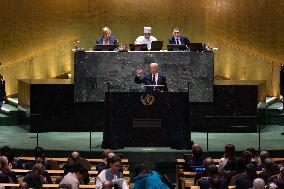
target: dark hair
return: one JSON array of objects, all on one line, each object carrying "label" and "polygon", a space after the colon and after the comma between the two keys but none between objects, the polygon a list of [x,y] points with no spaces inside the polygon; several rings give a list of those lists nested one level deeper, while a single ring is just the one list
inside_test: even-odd
[{"label": "dark hair", "polygon": [[235,146],[232,144],[226,144],[225,147],[225,156],[226,158],[231,159],[235,157]]},{"label": "dark hair", "polygon": [[73,164],[72,167],[73,170],[70,171],[74,173],[84,174],[89,171],[85,168],[84,168],[82,164],[76,163],[78,164]]},{"label": "dark hair", "polygon": [[24,182],[26,183],[25,187],[38,189],[42,188],[42,180],[40,174],[32,173],[29,174],[24,177]]},{"label": "dark hair", "polygon": [[208,170],[208,174],[211,175],[218,175],[218,167],[215,165],[209,165]]},{"label": "dark hair", "polygon": [[242,153],[242,157],[247,161],[245,162],[250,163],[253,157],[253,154],[249,151],[245,151]]},{"label": "dark hair", "polygon": [[221,180],[219,176],[212,176],[214,177],[210,177],[209,182],[210,182],[210,186],[212,186],[209,188],[215,189],[219,189],[221,185]]},{"label": "dark hair", "polygon": [[255,175],[257,170],[257,168],[255,164],[251,163],[250,163],[246,165],[246,171],[247,175],[251,176],[249,175]]},{"label": "dark hair", "polygon": [[14,162],[14,154],[12,150],[9,146],[3,146],[0,151],[0,155],[3,156],[7,157],[7,158],[10,164],[13,160]]},{"label": "dark hair", "polygon": [[245,150],[251,152],[254,158],[259,157],[259,155],[255,149],[253,148],[249,148]]},{"label": "dark hair", "polygon": [[112,164],[116,162],[121,162],[122,161],[120,157],[116,155],[109,160],[110,164]]},{"label": "dark hair", "polygon": [[138,176],[140,173],[144,171],[146,173],[150,173],[151,171],[145,164],[141,163],[139,164],[137,164],[134,169],[134,177]]},{"label": "dark hair", "polygon": [[243,158],[237,158],[236,163],[236,169],[237,173],[244,173],[246,169],[247,161]]},{"label": "dark hair", "polygon": [[33,152],[35,158],[39,157],[44,158],[44,149],[41,147],[36,147]]}]

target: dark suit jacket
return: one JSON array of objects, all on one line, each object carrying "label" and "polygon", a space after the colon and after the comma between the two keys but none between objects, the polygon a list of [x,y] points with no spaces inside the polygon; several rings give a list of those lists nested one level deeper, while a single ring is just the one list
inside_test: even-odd
[{"label": "dark suit jacket", "polygon": [[[159,74],[158,73],[158,78],[157,85],[164,85],[164,87],[146,87],[145,91],[148,92],[158,92],[162,91],[167,92],[168,90],[166,81],[166,77]],[[135,83],[139,84],[143,84],[142,83],[146,85],[152,85],[156,84],[152,81],[152,74],[146,74],[148,75],[140,76],[135,76],[135,80],[134,78]]]},{"label": "dark suit jacket", "polygon": [[[110,36],[109,40],[109,44],[112,45],[113,45],[117,46],[118,44],[118,39],[117,41],[116,37],[112,36]],[[103,37],[104,36],[100,37],[96,40],[96,44],[103,44]]]},{"label": "dark suit jacket", "polygon": [[[183,36],[178,37],[180,38],[181,45],[182,44],[189,45],[190,43],[190,42],[188,38]],[[172,38],[169,38],[168,43],[171,44],[176,44],[176,41],[174,37],[170,37]]]},{"label": "dark suit jacket", "polygon": [[[183,36],[179,36],[180,43],[183,45],[187,45],[187,47],[190,43],[189,39],[188,38]],[[174,37],[170,37],[172,38],[169,38],[169,44],[174,44],[172,45],[176,44],[176,41]]]}]

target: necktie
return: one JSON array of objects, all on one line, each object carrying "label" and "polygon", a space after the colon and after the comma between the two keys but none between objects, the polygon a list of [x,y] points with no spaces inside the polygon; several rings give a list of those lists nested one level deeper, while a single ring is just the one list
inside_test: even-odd
[{"label": "necktie", "polygon": [[176,38],[176,44],[179,44],[178,38]]},{"label": "necktie", "polygon": [[153,73],[152,77],[152,81],[154,85],[156,85],[155,76]]}]

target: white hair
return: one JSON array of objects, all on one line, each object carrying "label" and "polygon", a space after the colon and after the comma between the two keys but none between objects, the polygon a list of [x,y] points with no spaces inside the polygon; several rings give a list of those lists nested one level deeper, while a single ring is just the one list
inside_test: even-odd
[{"label": "white hair", "polygon": [[265,188],[265,184],[264,180],[260,178],[256,178],[255,180],[254,178],[253,185],[253,189],[264,189]]},{"label": "white hair", "polygon": [[267,188],[270,189],[278,189],[278,186],[274,183],[269,183]]},{"label": "white hair", "polygon": [[103,27],[102,30],[103,33],[107,32],[111,32],[110,28],[106,27]]},{"label": "white hair", "polygon": [[150,63],[150,67],[151,65],[154,66],[158,67],[158,64],[156,63]]}]

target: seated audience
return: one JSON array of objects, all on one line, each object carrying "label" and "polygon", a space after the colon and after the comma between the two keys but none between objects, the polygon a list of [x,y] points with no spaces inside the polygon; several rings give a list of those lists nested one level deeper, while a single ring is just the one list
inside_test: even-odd
[{"label": "seated audience", "polygon": [[273,183],[272,182],[276,184],[279,188],[284,188],[284,166],[283,166],[281,167],[280,168],[280,174],[275,175],[270,177],[267,182],[269,183]]},{"label": "seated audience", "polygon": [[[71,172],[72,173],[73,173],[79,168],[77,167],[84,168],[86,169],[86,171],[83,176],[84,176],[82,180],[81,178],[81,184],[88,184],[90,181],[88,170],[84,167],[85,166],[79,163],[74,163],[72,164],[68,164],[64,166],[64,175],[66,175]],[[59,177],[61,176],[57,177],[56,182],[56,183],[60,183],[63,178],[64,177]]]},{"label": "seated audience", "polygon": [[102,170],[110,168],[109,165],[109,161],[112,157],[116,156],[115,155],[111,149],[105,149],[103,152],[102,157],[103,163],[100,163],[96,165],[96,170],[100,173]]},{"label": "seated audience", "polygon": [[22,169],[23,167],[23,166],[20,160],[14,156],[13,150],[8,146],[3,146],[0,151],[0,155],[3,156],[7,157],[8,158],[8,162],[12,165],[12,169]]},{"label": "seated audience", "polygon": [[219,163],[218,171],[220,174],[225,172],[226,173],[233,171],[236,169],[236,155],[235,146],[232,144],[226,144],[225,147],[225,151],[224,155],[221,159]]},{"label": "seated audience", "polygon": [[245,175],[245,173],[247,162],[244,158],[240,157],[242,158],[237,158],[236,163],[236,170],[235,170],[233,174],[232,172],[232,178],[230,180],[230,184],[231,186],[235,186],[236,184],[236,180],[241,177]]},{"label": "seated audience", "polygon": [[82,184],[85,177],[87,171],[88,172],[82,165],[78,164],[75,164],[71,167],[73,168],[64,176],[59,185],[60,185],[59,188],[62,188],[68,186],[71,188],[69,189],[78,189],[80,188],[79,186],[81,182]]},{"label": "seated audience", "polygon": [[192,149],[192,155],[186,157],[185,160],[184,169],[186,170],[190,168],[192,166],[202,166],[203,164],[203,162],[206,157],[204,155],[201,147],[200,144],[193,144]]},{"label": "seated audience", "polygon": [[134,170],[135,173],[134,178],[134,185],[133,189],[155,189],[169,189],[168,185],[163,182],[163,178],[162,177],[159,173],[155,171],[151,171],[149,168],[142,164],[139,164]]},{"label": "seated audience", "polygon": [[196,184],[197,180],[203,177],[207,177],[208,175],[208,168],[210,165],[214,165],[213,159],[211,157],[207,157],[203,162],[203,165],[205,169],[204,171],[197,172],[195,176],[194,184]]},{"label": "seated audience", "polygon": [[250,163],[254,162],[253,161],[253,155],[249,150],[248,152],[247,150],[243,152],[241,157],[245,160],[246,160],[247,164]]},{"label": "seated audience", "polygon": [[266,158],[265,160],[265,164],[264,169],[260,174],[259,172],[259,177],[262,178],[266,183],[267,181],[270,177],[279,173],[279,168],[278,168],[276,163],[270,158]]},{"label": "seated audience", "polygon": [[265,188],[265,184],[264,180],[260,178],[256,178],[253,182],[253,189],[264,189]]},{"label": "seated audience", "polygon": [[33,167],[31,171],[25,176],[23,181],[27,184],[29,188],[38,188],[42,186],[42,184],[52,184],[52,181],[47,171],[44,170],[44,165],[41,163],[36,163]]},{"label": "seated audience", "polygon": [[48,160],[45,159],[44,151],[42,147],[36,147],[33,152],[33,153],[35,160],[33,161],[27,162],[25,165],[25,169],[30,170],[31,170],[36,163],[42,163],[44,165],[44,169],[47,170],[53,170],[51,169],[55,170],[60,169],[60,168],[57,162],[56,161]]},{"label": "seated audience", "polygon": [[80,153],[78,151],[74,151],[72,152],[70,157],[68,157],[66,164],[66,165],[75,164],[81,164],[85,169],[90,170],[91,170],[91,165],[85,158],[81,157]]},{"label": "seated audience", "polygon": [[118,187],[123,189],[127,189],[129,188],[126,181],[125,180],[122,172],[120,171],[122,166],[121,162],[121,158],[117,156],[116,156],[110,159],[110,168],[104,170],[100,172],[96,179],[96,189],[102,189],[108,187]]},{"label": "seated audience", "polygon": [[4,174],[1,170],[2,170],[1,167],[1,163],[0,166],[0,183],[9,183],[9,181],[10,181],[8,176]]},{"label": "seated audience", "polygon": [[260,162],[260,157],[257,152],[254,148],[249,148],[245,151],[249,151],[252,155],[252,157],[251,161],[256,162],[258,165]]},{"label": "seated audience", "polygon": [[257,171],[256,173],[257,168],[255,164],[250,163],[246,165],[246,174],[240,177],[236,180],[236,187],[239,189],[245,189],[252,188],[253,186],[253,182],[255,178],[256,180],[257,176]]},{"label": "seated audience", "polygon": [[7,158],[8,157],[2,156],[0,156],[0,165],[1,169],[0,171],[9,178],[9,182],[12,183],[18,183],[18,181],[15,173],[11,171],[12,167],[11,163],[10,165]]},{"label": "seated audience", "polygon": [[261,151],[260,156],[260,163],[258,165],[258,170],[260,170],[264,169],[265,163],[265,159],[268,158],[269,158],[269,154],[268,151]]},{"label": "seated audience", "polygon": [[[210,165],[208,168],[208,175],[197,180],[197,185],[200,186],[200,189],[207,189],[218,186],[218,189],[227,189],[228,185],[228,184],[227,180],[223,178],[218,175],[218,167],[215,165]],[[213,186],[212,185],[213,183]]]}]

